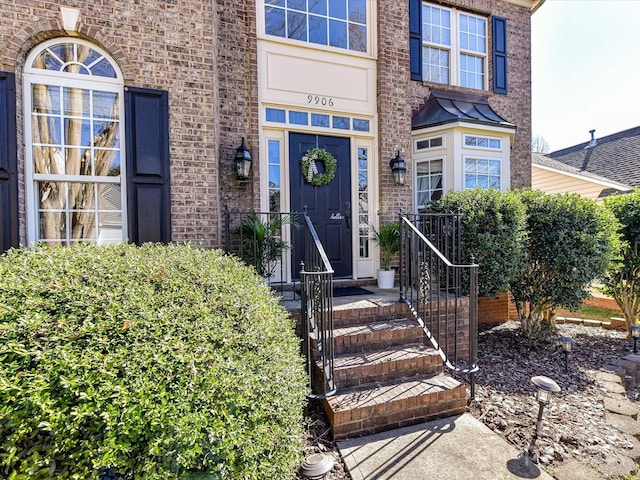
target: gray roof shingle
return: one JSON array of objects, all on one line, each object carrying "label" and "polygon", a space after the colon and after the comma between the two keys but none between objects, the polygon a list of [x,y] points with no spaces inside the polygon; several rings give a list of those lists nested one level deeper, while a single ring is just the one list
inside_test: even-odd
[{"label": "gray roof shingle", "polygon": [[600,138],[596,138],[597,143],[594,147],[586,148],[590,142],[586,142],[550,153],[548,157],[585,173],[590,173],[630,186],[640,186],[640,126]]}]

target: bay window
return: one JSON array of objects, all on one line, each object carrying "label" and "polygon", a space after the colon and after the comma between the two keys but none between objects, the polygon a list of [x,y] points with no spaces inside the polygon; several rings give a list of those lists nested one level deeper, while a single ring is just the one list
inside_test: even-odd
[{"label": "bay window", "polygon": [[424,208],[429,202],[437,200],[441,198],[443,193],[443,159],[421,161],[416,163],[416,204],[418,209]]}]

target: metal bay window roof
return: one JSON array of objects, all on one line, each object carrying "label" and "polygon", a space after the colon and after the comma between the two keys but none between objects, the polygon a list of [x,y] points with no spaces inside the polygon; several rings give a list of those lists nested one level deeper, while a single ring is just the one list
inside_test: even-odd
[{"label": "metal bay window roof", "polygon": [[488,102],[488,97],[478,95],[432,89],[424,104],[413,113],[412,126],[413,130],[456,122],[466,122],[498,127],[516,129],[515,125],[505,120],[492,109]]}]

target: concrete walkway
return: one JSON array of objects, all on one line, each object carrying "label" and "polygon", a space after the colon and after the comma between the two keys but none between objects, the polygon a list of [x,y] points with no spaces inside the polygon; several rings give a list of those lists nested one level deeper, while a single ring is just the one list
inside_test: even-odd
[{"label": "concrete walkway", "polygon": [[526,462],[520,452],[470,414],[466,413],[462,415],[441,419],[387,432],[336,442],[353,480],[491,480],[530,479],[553,480],[549,475],[530,462]]}]

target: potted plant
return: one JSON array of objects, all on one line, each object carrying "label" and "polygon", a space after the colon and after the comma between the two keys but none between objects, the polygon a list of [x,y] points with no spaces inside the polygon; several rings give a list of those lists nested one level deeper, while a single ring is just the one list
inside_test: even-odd
[{"label": "potted plant", "polygon": [[282,260],[282,255],[289,247],[289,243],[282,239],[282,227],[287,224],[299,227],[294,216],[287,214],[272,214],[265,221],[258,215],[249,215],[243,222],[240,228],[240,232],[242,247],[242,258],[249,264],[254,266],[258,274],[268,282],[273,276],[278,262]]},{"label": "potted plant", "polygon": [[372,226],[373,238],[378,244],[380,248],[381,258],[381,268],[377,272],[378,287],[384,289],[390,289],[394,287],[395,273],[395,269],[391,269],[390,264],[391,256],[399,251],[400,231],[399,223],[394,222],[382,224],[378,230]]}]

